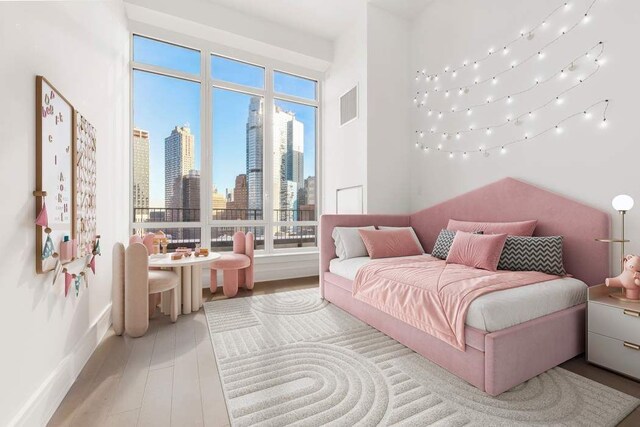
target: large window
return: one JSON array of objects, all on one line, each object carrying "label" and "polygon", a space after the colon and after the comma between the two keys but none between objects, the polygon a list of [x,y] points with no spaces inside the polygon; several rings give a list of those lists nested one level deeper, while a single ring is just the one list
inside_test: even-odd
[{"label": "large window", "polygon": [[318,206],[317,163],[319,85],[316,79],[294,73],[271,61],[228,57],[203,47],[197,49],[133,35],[132,83],[133,87],[132,114],[133,123],[132,148],[132,228],[135,232],[164,230],[170,240],[169,249],[209,242],[211,249],[218,252],[231,250],[233,232],[242,231],[255,233],[255,250],[267,253],[314,249],[317,245],[316,239]]}]

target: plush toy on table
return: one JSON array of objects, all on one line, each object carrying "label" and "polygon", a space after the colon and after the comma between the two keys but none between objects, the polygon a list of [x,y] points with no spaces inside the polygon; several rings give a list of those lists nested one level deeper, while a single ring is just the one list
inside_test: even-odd
[{"label": "plush toy on table", "polygon": [[607,278],[605,281],[606,286],[613,287],[624,288],[626,298],[632,300],[640,300],[640,256],[634,255],[627,255],[624,260],[624,268],[622,273],[618,276],[614,278]]}]

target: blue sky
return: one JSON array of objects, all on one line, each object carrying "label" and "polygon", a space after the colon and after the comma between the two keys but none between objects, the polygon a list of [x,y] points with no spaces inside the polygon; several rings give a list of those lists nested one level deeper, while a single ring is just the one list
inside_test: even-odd
[{"label": "blue sky", "polygon": [[[200,120],[200,84],[188,81],[135,70],[133,80],[134,127],[147,130],[150,138],[150,203],[152,207],[164,207],[164,140],[176,125],[180,126],[188,123],[195,138],[195,167],[200,170],[201,125]],[[237,175],[245,173],[246,127],[249,103],[251,95],[217,88],[212,91],[213,135],[213,182],[222,194],[227,188],[232,189]],[[199,52],[162,43],[139,37],[134,37],[134,61],[162,66],[194,74],[200,74]],[[316,108],[275,99],[275,104],[296,114],[297,119],[304,123],[304,177],[315,176]],[[255,87],[264,86],[264,69],[214,56],[212,60],[212,73],[214,78]],[[277,92],[292,94],[305,98],[315,98],[316,84],[307,80],[277,72],[274,78],[274,87]]]}]

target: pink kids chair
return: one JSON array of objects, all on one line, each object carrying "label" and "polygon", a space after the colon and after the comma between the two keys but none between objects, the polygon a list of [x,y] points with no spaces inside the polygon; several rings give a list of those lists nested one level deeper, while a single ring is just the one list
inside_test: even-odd
[{"label": "pink kids chair", "polygon": [[237,294],[239,286],[244,286],[249,290],[253,289],[254,285],[254,235],[250,232],[246,234],[241,231],[237,231],[233,237],[233,253],[224,255],[211,263],[211,281],[210,288],[212,293],[215,293],[217,289],[217,270],[223,270],[223,291],[225,296],[229,297],[233,297]]},{"label": "pink kids chair", "polygon": [[131,337],[139,337],[145,334],[149,325],[149,296],[163,292],[170,291],[171,307],[170,317],[172,322],[176,322],[179,309],[178,305],[179,277],[175,272],[162,270],[148,270],[148,251],[142,243],[135,241],[125,250],[123,243],[118,242],[113,247],[112,286],[112,317],[113,327],[116,335],[122,335],[124,331]]}]

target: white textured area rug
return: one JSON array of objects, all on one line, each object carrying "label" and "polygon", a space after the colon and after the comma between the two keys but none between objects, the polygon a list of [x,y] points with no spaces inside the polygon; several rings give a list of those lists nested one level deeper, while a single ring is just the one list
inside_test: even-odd
[{"label": "white textured area rug", "polygon": [[316,288],[266,295],[209,302],[205,308],[231,423],[235,426],[329,425],[352,426],[400,425],[405,426],[459,426],[573,425],[614,426],[640,404],[639,400],[563,369],[555,368],[495,398],[487,395],[380,332],[320,298]]}]

